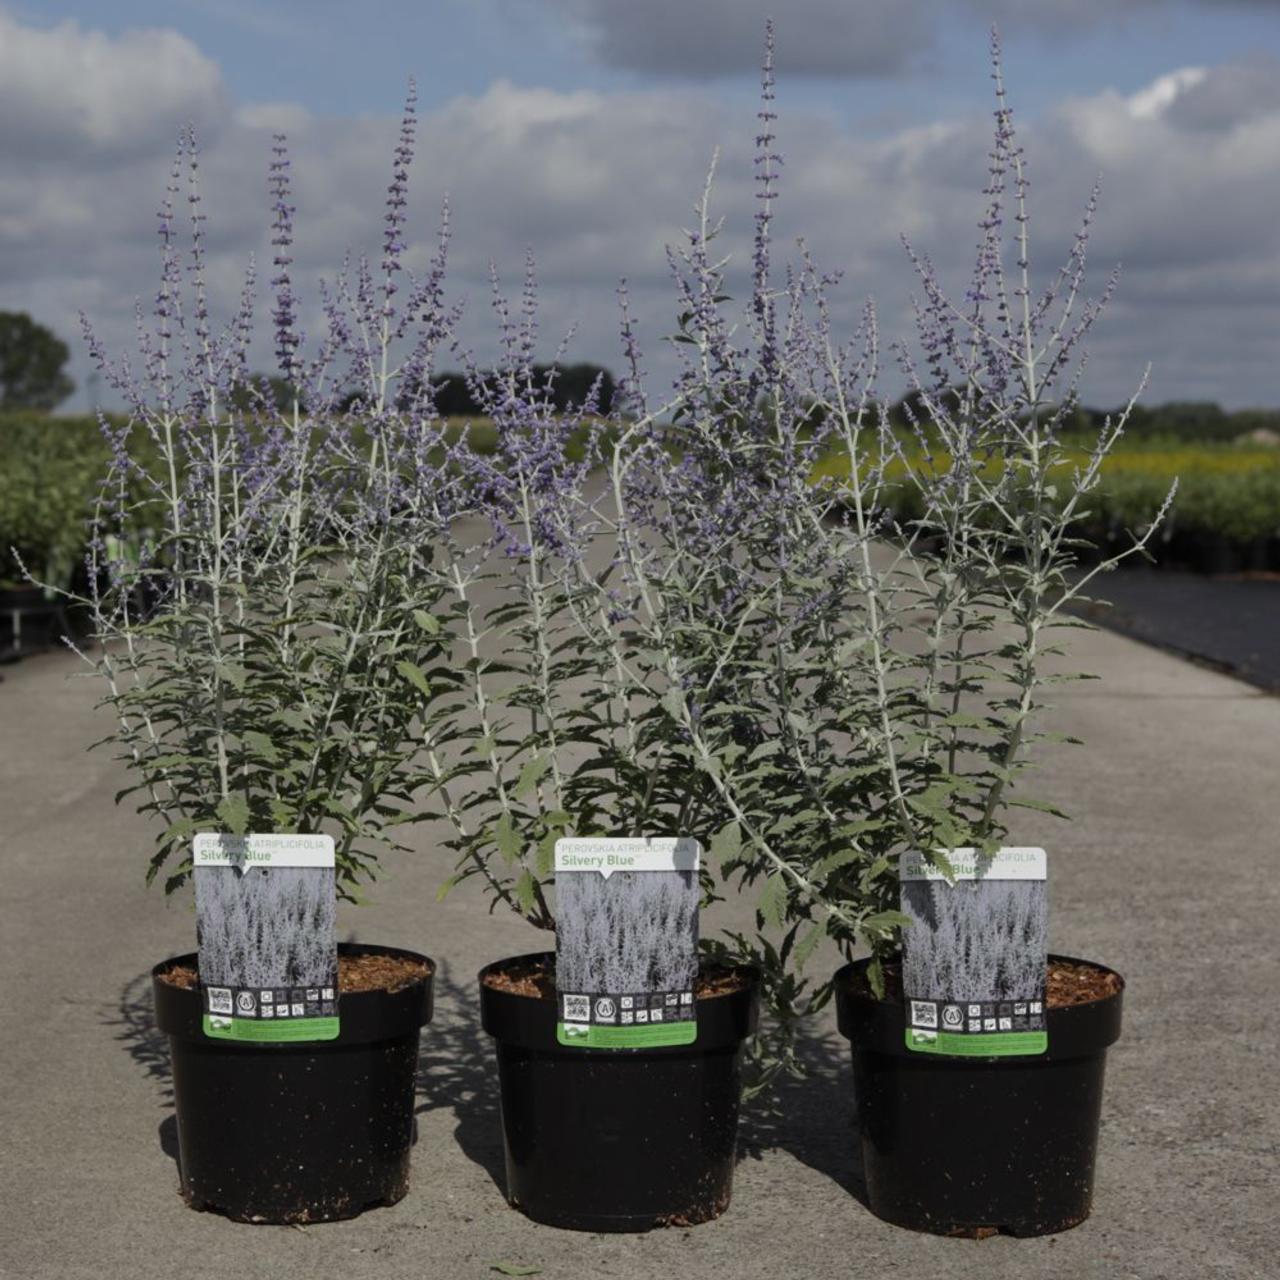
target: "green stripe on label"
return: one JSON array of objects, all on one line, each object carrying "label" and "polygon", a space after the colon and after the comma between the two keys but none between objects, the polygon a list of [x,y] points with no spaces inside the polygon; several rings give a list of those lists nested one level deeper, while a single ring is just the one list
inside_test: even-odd
[{"label": "green stripe on label", "polygon": [[1044,1054],[1048,1047],[1048,1036],[1046,1031],[1020,1032],[969,1033],[937,1032],[908,1028],[905,1033],[905,1045],[910,1051],[953,1056],[980,1057],[1027,1056]]},{"label": "green stripe on label", "polygon": [[205,1014],[202,1019],[203,1030],[208,1037],[246,1042],[273,1043],[324,1041],[336,1039],[339,1034],[339,1017],[283,1019],[278,1021],[215,1017]]},{"label": "green stripe on label", "polygon": [[557,1041],[563,1045],[582,1048],[636,1048],[694,1044],[697,1036],[697,1021],[688,1020],[666,1023],[625,1026],[557,1022]]}]

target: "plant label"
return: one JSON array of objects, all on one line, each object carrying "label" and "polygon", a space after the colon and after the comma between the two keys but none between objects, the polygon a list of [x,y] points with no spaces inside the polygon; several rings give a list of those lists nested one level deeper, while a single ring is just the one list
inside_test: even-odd
[{"label": "plant label", "polygon": [[695,984],[697,973],[700,843],[688,837],[584,838],[559,838],[555,847],[558,1039],[562,1044],[586,1048],[637,1048],[694,1043],[697,1035]]},{"label": "plant label", "polygon": [[1046,987],[1048,906],[1046,853],[1041,848],[1009,847],[986,858],[970,847],[945,852],[946,869],[919,853],[905,853],[900,860],[901,908],[911,923],[903,928],[903,992],[907,1015],[906,1046],[913,1051],[958,1056],[1010,1056],[1043,1054],[1047,1049]]},{"label": "plant label", "polygon": [[193,848],[199,965],[205,1035],[215,1038],[260,1042],[303,1042],[335,1039],[339,1034],[337,953],[335,935],[336,894],[334,841],[331,836],[263,834],[240,836],[204,833],[196,835]]}]

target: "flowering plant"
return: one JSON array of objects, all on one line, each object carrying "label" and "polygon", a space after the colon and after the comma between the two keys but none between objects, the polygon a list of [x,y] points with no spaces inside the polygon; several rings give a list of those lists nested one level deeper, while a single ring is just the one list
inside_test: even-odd
[{"label": "flowering plant", "polygon": [[[991,853],[1004,840],[1013,807],[1057,810],[1023,790],[1029,747],[1061,739],[1038,727],[1047,687],[1070,677],[1055,670],[1059,628],[1083,625],[1070,611],[1098,576],[1145,548],[1174,495],[1120,548],[1090,565],[1076,533],[1133,406],[1108,419],[1082,458],[1062,433],[1077,408],[1083,344],[1116,284],[1113,276],[1097,300],[1084,296],[1088,235],[1098,199],[1094,190],[1067,262],[1041,291],[1032,286],[1026,166],[1013,129],[996,46],[996,128],[975,270],[963,303],[946,296],[928,259],[907,244],[924,295],[917,308],[919,354],[903,343],[895,351],[915,408],[905,441],[893,430],[875,388],[879,356],[875,314],[869,307],[856,339],[842,346],[832,335],[828,294],[832,282],[804,261],[777,293],[756,285],[757,348],[749,361],[726,345],[730,328],[709,303],[698,312],[696,344],[704,363],[743,389],[735,421],[755,425],[755,445],[769,461],[768,499],[737,526],[758,590],[742,643],[726,662],[743,697],[731,714],[748,721],[755,748],[738,754],[701,747],[699,726],[715,710],[687,704],[681,714],[703,766],[712,773],[732,819],[714,842],[729,876],[762,884],[759,920],[782,941],[757,943],[774,968],[796,975],[824,937],[848,953],[862,943],[873,950],[871,981],[881,983],[880,962],[897,944],[897,856],[918,849],[945,865],[945,850],[968,845]],[[806,1003],[798,978],[775,981],[782,1023],[827,998],[823,987]],[[908,487],[916,517],[895,523],[892,486]],[[699,298],[723,295],[715,269],[701,261]],[[767,278],[767,235],[757,234],[757,280]],[[1012,210],[1014,265],[1006,266],[1005,219]],[[841,465],[810,468],[816,449]]]},{"label": "flowering plant", "polygon": [[[272,323],[281,394],[272,396],[248,368],[257,281],[251,260],[236,313],[216,328],[208,306],[197,150],[191,131],[184,132],[160,217],[161,275],[150,324],[138,309],[140,366],[110,358],[85,322],[92,357],[129,408],[123,426],[103,421],[113,455],[93,521],[85,594],[74,597],[87,611],[96,648],[80,653],[104,682],[116,722],[112,737],[128,767],[142,809],[163,821],[147,879],[167,867],[169,890],[188,877],[190,836],[197,830],[333,832],[341,892],[375,872],[376,851],[403,819],[415,779],[416,723],[432,718],[428,675],[447,648],[434,579],[420,572],[431,541],[420,530],[448,523],[458,494],[442,425],[430,410],[427,372],[452,319],[441,297],[446,235],[431,269],[400,298],[407,170],[414,137],[414,101],[410,95],[395,156],[380,262],[361,261],[324,293],[325,331],[313,354],[306,351],[291,274],[294,214],[284,139],[276,141],[269,182],[273,207]],[[179,247],[176,203],[185,190],[190,232],[185,254]]]}]

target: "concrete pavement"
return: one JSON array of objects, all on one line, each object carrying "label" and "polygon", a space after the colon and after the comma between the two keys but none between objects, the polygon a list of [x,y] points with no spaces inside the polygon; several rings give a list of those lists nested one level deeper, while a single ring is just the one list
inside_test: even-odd
[{"label": "concrete pavement", "polygon": [[497,1261],[539,1267],[544,1277],[783,1278],[963,1276],[1116,1280],[1250,1280],[1279,1274],[1274,1220],[1280,1100],[1268,1081],[1278,1053],[1276,940],[1280,890],[1274,799],[1280,779],[1280,700],[1114,634],[1077,634],[1072,666],[1098,671],[1104,680],[1062,689],[1058,726],[1089,744],[1060,750],[1046,763],[1040,791],[1077,815],[1071,826],[1031,813],[1016,840],[1050,848],[1054,949],[1112,963],[1128,977],[1125,1036],[1111,1052],[1095,1214],[1086,1224],[1057,1238],[956,1241],[915,1235],[878,1222],[858,1203],[846,1049],[827,1020],[808,1044],[813,1076],[784,1090],[782,1118],[748,1117],[733,1206],[717,1223],[637,1237],[588,1236],[535,1226],[504,1204],[491,1051],[476,1023],[475,973],[486,961],[544,943],[534,931],[487,908],[469,887],[437,905],[434,890],[445,871],[429,825],[415,830],[415,855],[395,858],[372,894],[374,906],[340,910],[341,935],[421,948],[441,961],[439,1012],[423,1038],[423,1076],[413,1186],[405,1201],[350,1222],[299,1229],[243,1226],[187,1209],[179,1199],[165,1047],[151,1027],[147,970],[161,957],[194,947],[194,920],[186,900],[169,902],[141,882],[152,832],[132,811],[111,805],[123,773],[108,750],[83,751],[107,727],[72,657],[54,652],[6,669],[0,696],[0,1275],[7,1280],[341,1277],[456,1279],[493,1275]]}]

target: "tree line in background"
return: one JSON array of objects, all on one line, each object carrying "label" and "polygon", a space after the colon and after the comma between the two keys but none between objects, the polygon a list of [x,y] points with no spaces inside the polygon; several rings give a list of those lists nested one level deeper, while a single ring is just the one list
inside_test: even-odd
[{"label": "tree line in background", "polygon": [[[25,312],[0,311],[0,412],[20,410],[52,411],[74,391],[75,385],[64,369],[71,356],[67,344]],[[1214,401],[1173,401],[1151,406],[1134,406],[1126,433],[1132,438],[1165,437],[1185,441],[1226,442],[1264,432],[1280,436],[1280,408],[1248,408],[1228,411]],[[557,367],[541,364],[531,366],[539,391],[548,390],[557,410],[566,412],[586,404],[594,392],[598,413],[610,413],[617,385],[611,370],[587,362]],[[472,376],[459,372],[445,372],[435,383],[434,403],[443,417],[483,417],[475,380],[491,376],[482,370]],[[234,398],[236,408],[246,412],[255,407],[281,409],[287,389],[281,378],[262,374],[253,379],[256,395],[242,387]],[[1080,406],[1070,418],[1068,430],[1083,435],[1096,435],[1111,410]],[[904,396],[889,407],[890,420],[903,431],[928,417],[911,396]],[[347,410],[358,410],[359,398],[354,394],[343,404]]]}]

